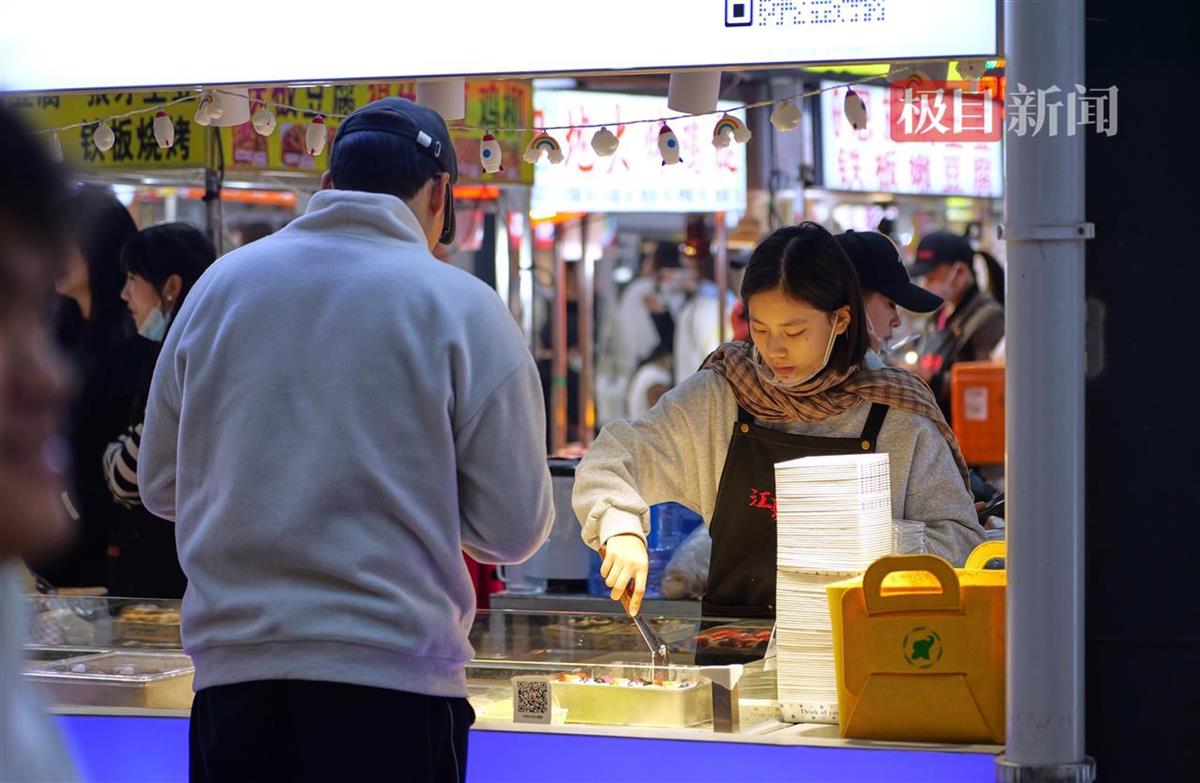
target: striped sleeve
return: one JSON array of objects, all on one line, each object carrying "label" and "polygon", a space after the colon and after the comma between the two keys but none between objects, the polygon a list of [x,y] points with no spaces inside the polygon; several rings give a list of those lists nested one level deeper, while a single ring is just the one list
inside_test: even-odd
[{"label": "striped sleeve", "polygon": [[142,505],[137,482],[137,466],[142,430],[142,423],[130,427],[115,441],[109,444],[104,454],[103,461],[104,472],[111,494],[117,503],[127,508],[135,508]]}]

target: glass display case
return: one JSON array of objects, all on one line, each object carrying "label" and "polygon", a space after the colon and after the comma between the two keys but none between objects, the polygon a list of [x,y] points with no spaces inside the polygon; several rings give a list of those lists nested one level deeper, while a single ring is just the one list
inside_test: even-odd
[{"label": "glass display case", "polygon": [[[477,656],[467,665],[469,699],[478,715],[470,739],[472,783],[497,783],[514,779],[636,781],[649,779],[837,781],[841,783],[897,780],[896,769],[906,769],[912,780],[968,782],[994,780],[994,747],[865,742],[839,738],[836,725],[791,725],[780,720],[775,673],[760,660],[771,632],[771,621],[647,616],[649,624],[668,646],[669,665],[652,666],[650,651],[631,619],[624,616],[550,611],[480,610],[469,635]],[[36,685],[56,716],[83,779],[138,781],[185,780],[193,667],[180,645],[179,601],[31,594],[29,634],[23,675]],[[573,766],[567,775],[561,766],[579,758],[621,758],[621,766]]]},{"label": "glass display case", "polygon": [[[668,647],[669,665],[652,667],[650,652],[631,618],[623,616],[561,612],[479,611],[469,635],[477,656],[467,665],[468,695],[480,724],[530,723],[641,727],[740,732],[776,721],[780,715],[774,696],[774,671],[765,670],[760,656],[771,633],[770,621],[651,617],[646,620]],[[84,596],[29,595],[30,623],[24,672],[56,709],[111,708],[125,714],[138,708],[187,711],[191,703],[192,665],[181,649],[180,601]],[[741,655],[746,662],[697,665],[697,649]]]}]

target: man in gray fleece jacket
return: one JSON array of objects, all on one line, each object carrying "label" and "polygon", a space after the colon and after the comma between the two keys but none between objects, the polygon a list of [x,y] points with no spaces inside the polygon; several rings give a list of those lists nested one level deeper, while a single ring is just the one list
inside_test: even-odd
[{"label": "man in gray fleece jacket", "polygon": [[502,300],[483,282],[434,258],[431,247],[454,239],[451,185],[457,176],[454,146],[438,114],[400,99],[385,99],[362,108],[342,123],[331,153],[330,172],[304,215],[276,234],[221,258],[198,282],[168,332],[153,380],[141,448],[138,483],[147,509],[175,522],[180,561],[189,581],[183,605],[183,640],[196,666],[191,732],[191,780],[463,780],[470,709],[464,697],[475,599],[462,552],[484,563],[521,562],[544,542],[553,519],[551,483],[544,451],[544,409],[535,364]]}]

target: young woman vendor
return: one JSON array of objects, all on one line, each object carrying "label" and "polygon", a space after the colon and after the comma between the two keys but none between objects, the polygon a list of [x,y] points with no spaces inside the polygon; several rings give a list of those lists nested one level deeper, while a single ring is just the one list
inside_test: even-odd
[{"label": "young woman vendor", "polygon": [[701,513],[714,540],[703,615],[715,617],[774,617],[775,607],[776,530],[774,516],[774,466],[776,462],[818,454],[887,452],[890,462],[893,516],[925,523],[929,551],[959,565],[983,536],[968,488],[967,470],[955,439],[927,385],[903,369],[863,369],[869,341],[862,296],[854,268],[834,237],[814,222],[774,231],[753,253],[740,289],[750,319],[751,343],[728,343],[717,349],[697,372],[664,396],[656,406],[636,421],[609,423],[577,470],[573,501],[586,544],[605,553],[602,573],[617,600],[633,582],[632,614],[639,608],[649,567],[645,537],[649,527],[649,505],[675,500]]}]

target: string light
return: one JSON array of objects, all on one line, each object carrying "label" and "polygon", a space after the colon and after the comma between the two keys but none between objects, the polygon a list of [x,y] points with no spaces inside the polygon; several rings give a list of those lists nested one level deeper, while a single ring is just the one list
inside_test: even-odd
[{"label": "string light", "polygon": [[664,121],[660,129],[658,139],[658,148],[663,160],[662,165],[665,166],[675,165],[683,162],[680,152],[680,147],[678,139],[674,133]]},{"label": "string light", "polygon": [[167,149],[173,147],[175,134],[174,124],[170,116],[164,110],[158,110],[153,121],[153,130],[155,138],[160,148]]},{"label": "string light", "polygon": [[252,122],[256,132],[263,136],[270,136],[276,128],[277,124],[277,119],[265,103],[253,115]]},{"label": "string light", "polygon": [[200,97],[198,105],[193,117],[195,123],[202,126],[209,126],[213,120],[219,119],[223,112],[218,101],[216,93],[212,91],[204,91]]},{"label": "string light", "polygon": [[726,114],[719,119],[714,128],[712,143],[715,148],[720,149],[727,148],[734,141],[741,144],[749,142],[753,134],[741,119]]},{"label": "string light", "polygon": [[619,138],[606,127],[597,131],[593,136],[591,142],[591,146],[596,155],[600,157],[610,157],[616,153],[620,143]]},{"label": "string light", "polygon": [[322,153],[326,145],[328,134],[326,123],[323,115],[318,114],[311,121],[306,130],[306,145],[311,156],[316,157]]},{"label": "string light", "polygon": [[[847,88],[845,108],[847,118],[858,131],[866,127],[866,106],[851,86],[879,80],[880,76],[868,76],[845,84],[832,85],[786,97],[749,103],[729,109],[624,121],[558,126],[489,128],[486,133],[494,142],[496,133],[535,133],[523,157],[534,164],[544,156],[554,165],[566,159],[560,145],[548,132],[595,129],[591,144],[597,156],[609,157],[619,148],[619,138],[607,128],[611,125],[626,126],[652,123],[661,125],[658,145],[665,166],[680,163],[678,140],[666,122],[722,114],[714,128],[714,147],[725,147],[731,142],[746,143],[752,134],[743,122],[729,115],[728,111],[743,111],[774,106],[770,120],[778,132],[789,132],[798,127],[803,115],[796,102],[843,87]],[[187,102],[199,101],[193,120],[207,127],[224,116],[223,96],[245,99],[245,93],[216,88],[204,90],[153,106],[114,115],[107,120],[90,120],[37,131],[50,137],[51,154],[61,161],[61,146],[57,134],[71,129],[94,127],[93,142],[102,152],[110,148],[111,121],[154,112],[154,134],[160,148],[170,148],[174,142],[174,124],[165,109]],[[348,114],[318,112],[308,108],[273,102],[274,107],[313,118],[306,132],[307,148],[313,156],[321,154],[327,143],[326,118],[345,119]],[[264,102],[251,119],[257,133],[270,136],[278,126],[275,115]],[[893,80],[915,72],[915,67],[893,68],[886,79]],[[482,130],[476,127],[456,124],[449,127],[454,130]],[[968,60],[966,72],[973,74],[976,63]],[[497,164],[496,171],[503,171],[502,164]],[[495,155],[500,158],[498,142]]]},{"label": "string light", "polygon": [[92,138],[93,142],[99,151],[106,152],[110,150],[115,144],[115,135],[110,125],[105,122],[101,122],[93,133]]},{"label": "string light", "polygon": [[488,132],[481,138],[480,153],[481,165],[485,173],[492,174],[504,171],[502,163],[502,149],[493,134]]},{"label": "string light", "polygon": [[868,120],[865,102],[853,89],[848,89],[844,101],[844,112],[847,119],[855,131],[866,129]]},{"label": "string light", "polygon": [[545,156],[551,164],[556,165],[565,161],[565,156],[558,141],[543,131],[532,138],[524,154],[524,160],[531,164],[536,164]]},{"label": "string light", "polygon": [[771,115],[770,121],[777,131],[783,133],[794,131],[799,125],[803,118],[802,110],[791,100],[786,100],[776,106]]}]

